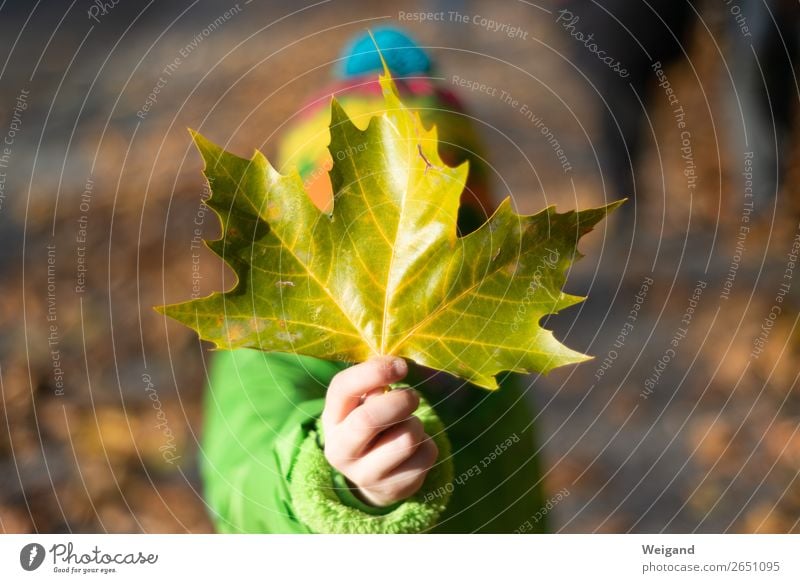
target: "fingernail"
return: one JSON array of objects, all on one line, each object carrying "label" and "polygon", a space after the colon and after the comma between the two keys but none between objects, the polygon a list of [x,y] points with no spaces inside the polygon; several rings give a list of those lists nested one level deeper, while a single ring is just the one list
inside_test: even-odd
[{"label": "fingernail", "polygon": [[399,377],[403,377],[407,374],[408,370],[408,366],[405,360],[401,358],[392,358],[390,365],[394,374]]}]

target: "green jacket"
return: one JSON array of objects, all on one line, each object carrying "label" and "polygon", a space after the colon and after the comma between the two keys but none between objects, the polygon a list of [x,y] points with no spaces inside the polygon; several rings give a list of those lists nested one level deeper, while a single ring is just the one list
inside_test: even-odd
[{"label": "green jacket", "polygon": [[201,464],[207,502],[217,529],[222,532],[267,533],[364,533],[469,532],[510,533],[521,528],[526,532],[544,530],[544,519],[534,520],[544,508],[531,419],[521,386],[507,377],[495,393],[460,383],[440,373],[431,379],[428,369],[412,368],[407,383],[419,388],[424,396],[417,413],[439,448],[439,459],[417,494],[388,508],[374,508],[361,503],[348,488],[344,478],[328,464],[323,452],[319,418],[324,406],[325,391],[332,377],[346,365],[305,357],[240,349],[215,354],[205,404],[205,418]]}]

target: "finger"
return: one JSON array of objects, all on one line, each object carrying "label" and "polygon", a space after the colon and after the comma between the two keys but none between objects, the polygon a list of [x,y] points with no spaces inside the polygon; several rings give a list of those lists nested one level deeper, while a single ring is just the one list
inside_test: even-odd
[{"label": "finger", "polygon": [[333,427],[332,431],[340,449],[343,454],[352,458],[360,457],[370,446],[378,434],[396,424],[409,419],[419,404],[419,395],[412,389],[397,389],[372,397],[362,405],[353,410],[343,422]]},{"label": "finger", "polygon": [[337,424],[344,420],[361,402],[361,396],[403,379],[408,371],[407,363],[401,358],[393,357],[378,357],[346,369],[337,374],[331,381],[326,397],[325,411],[323,413],[323,423]]},{"label": "finger", "polygon": [[[417,493],[424,482],[426,476],[435,463],[438,455],[438,450],[432,439],[427,439],[421,443],[413,455],[394,469],[387,477],[377,479],[369,477],[369,468],[360,466],[365,460],[361,460],[358,467],[354,468],[355,480],[364,495],[374,503],[383,505],[407,498]],[[359,481],[359,475],[363,471],[367,480]]]},{"label": "finger", "polygon": [[374,479],[380,479],[385,478],[397,467],[415,454],[421,443],[428,438],[424,431],[422,422],[417,417],[413,416],[391,427],[379,435],[363,457],[364,464],[374,469]]}]

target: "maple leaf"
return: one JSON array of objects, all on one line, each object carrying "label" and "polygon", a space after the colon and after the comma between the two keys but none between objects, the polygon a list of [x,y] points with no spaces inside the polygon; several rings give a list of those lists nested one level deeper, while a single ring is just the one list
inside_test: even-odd
[{"label": "maple leaf", "polygon": [[330,172],[335,202],[329,214],[313,205],[296,170],[282,176],[259,151],[248,161],[225,151],[195,132],[192,136],[205,162],[205,173],[213,192],[207,204],[220,216],[223,238],[205,244],[235,270],[239,282],[229,291],[178,304],[161,306],[156,309],[197,331],[201,337],[224,349],[246,347],[358,363],[376,355],[396,355],[457,376],[488,389],[498,388],[494,375],[503,371],[542,372],[590,358],[563,345],[538,320],[585,299],[562,292],[567,268],[579,255],[576,242],[621,201],[604,207],[558,214],[552,206],[531,216],[516,215],[508,197],[485,224],[463,238],[457,234],[456,218],[468,171],[466,163],[451,169],[439,158],[436,128],[425,129],[418,114],[403,106],[388,70],[380,78],[386,108],[363,128],[357,127],[336,100],[332,99],[329,149],[334,163]]}]

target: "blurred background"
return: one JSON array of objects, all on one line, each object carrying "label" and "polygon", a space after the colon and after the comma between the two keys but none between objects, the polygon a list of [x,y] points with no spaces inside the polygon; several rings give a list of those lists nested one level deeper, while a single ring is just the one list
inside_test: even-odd
[{"label": "blurred background", "polygon": [[1,532],[205,532],[211,529],[197,472],[208,350],[191,331],[158,315],[151,306],[223,289],[232,280],[212,253],[196,249],[195,228],[206,238],[218,237],[218,223],[201,203],[206,193],[199,155],[191,147],[188,126],[243,157],[258,149],[273,157],[285,130],[306,100],[325,91],[346,41],[367,28],[398,24],[414,35],[436,61],[439,83],[456,91],[470,112],[489,158],[494,201],[511,195],[519,212],[531,213],[551,203],[563,210],[629,197],[628,205],[582,242],[583,259],[572,269],[566,290],[590,299],[546,322],[565,344],[596,356],[595,361],[529,379],[550,492],[567,492],[551,511],[553,529],[562,532],[800,532],[800,411],[798,307],[800,303],[800,166],[797,121],[797,2],[750,0],[653,2],[391,0],[106,2],[38,0],[0,2],[0,523]]}]

